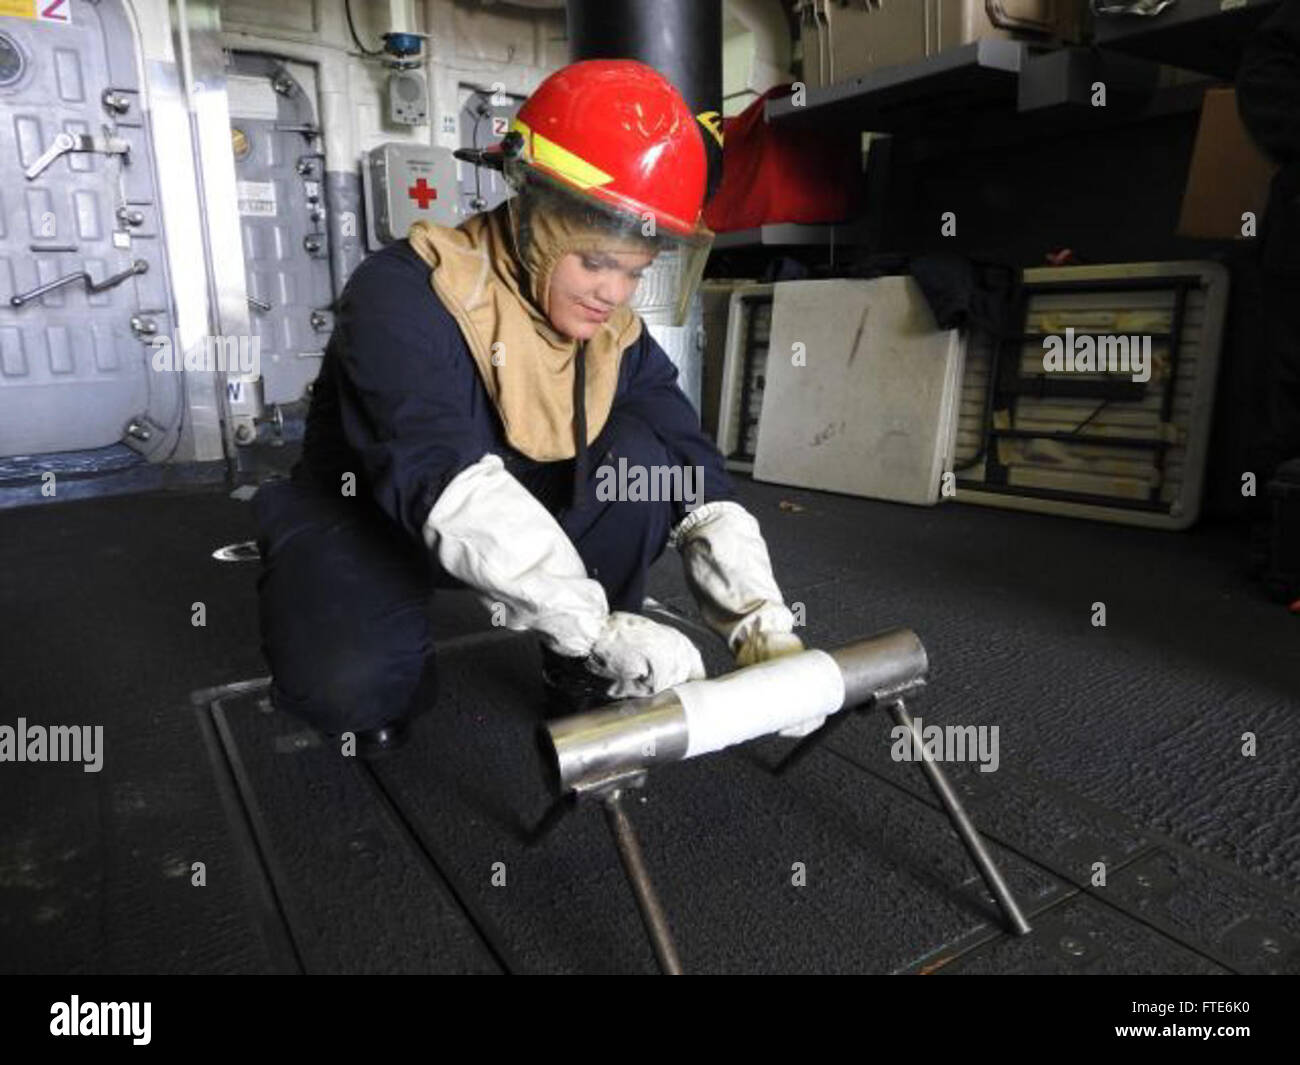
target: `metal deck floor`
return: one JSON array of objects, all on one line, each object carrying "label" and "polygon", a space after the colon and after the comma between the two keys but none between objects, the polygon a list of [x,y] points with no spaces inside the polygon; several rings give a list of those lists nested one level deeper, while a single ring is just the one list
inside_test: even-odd
[{"label": "metal deck floor", "polygon": [[[947,767],[1035,929],[1029,937],[1011,937],[917,767],[890,759],[890,722],[883,713],[860,715],[784,778],[768,771],[790,742],[776,739],[658,770],[630,809],[688,972],[1300,973],[1300,620],[1260,598],[1240,574],[1241,543],[1232,529],[1170,534],[954,505],[928,510],[742,482],[742,498],[761,520],[787,600],[805,604],[807,643],[828,647],[901,624],[915,629],[930,652],[930,684],[911,709],[927,723],[999,726],[1000,768]],[[22,508],[1,513],[4,723],[104,724],[106,754],[102,773],[72,765],[0,764],[0,967],[9,972],[654,972],[655,962],[598,808],[579,809],[533,849],[523,839],[549,802],[534,741],[540,683],[534,638],[493,629],[466,593],[440,593],[433,599],[444,693],[403,750],[373,764],[340,757],[332,743],[267,706],[256,628],[255,564],[218,564],[211,550],[253,536],[249,509],[224,489],[158,493]],[[673,556],[655,566],[650,594],[693,613]],[[712,674],[726,667],[718,646],[701,645]],[[1107,604],[1106,628],[1089,623],[1096,601]],[[205,863],[206,887],[191,886],[192,862]],[[189,623],[196,601],[207,605],[206,627]],[[1240,755],[1245,731],[1256,733],[1257,755]],[[1096,861],[1106,862],[1107,885],[1092,886]]]}]

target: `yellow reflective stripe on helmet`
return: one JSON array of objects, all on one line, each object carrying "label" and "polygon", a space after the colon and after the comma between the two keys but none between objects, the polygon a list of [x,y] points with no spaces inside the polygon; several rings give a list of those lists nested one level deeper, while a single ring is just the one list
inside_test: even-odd
[{"label": "yellow reflective stripe on helmet", "polygon": [[529,128],[516,117],[511,124],[511,129],[519,131],[523,136],[530,160],[556,173],[580,188],[589,188],[607,184],[613,180],[613,176],[594,166],[577,155]]}]

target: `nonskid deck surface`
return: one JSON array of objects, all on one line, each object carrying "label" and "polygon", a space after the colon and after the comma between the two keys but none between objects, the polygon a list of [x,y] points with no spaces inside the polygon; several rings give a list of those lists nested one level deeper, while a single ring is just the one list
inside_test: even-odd
[{"label": "nonskid deck surface", "polygon": [[[946,766],[1035,930],[1012,938],[917,766],[900,760],[883,712],[857,716],[784,778],[769,771],[791,743],[774,739],[657,770],[628,806],[687,971],[840,972],[1300,972],[1300,746],[1296,619],[1258,597],[1241,576],[1239,537],[1213,528],[1179,535],[953,505],[927,510],[743,482],[742,499],[761,520],[787,600],[803,604],[805,641],[827,648],[900,624],[916,630],[930,654],[929,686],[910,708],[927,725],[983,727],[985,757]],[[256,623],[255,564],[213,562],[213,549],[254,535],[248,505],[224,489],[128,496],[14,510],[2,515],[5,707],[0,726],[103,725],[103,764],[0,763],[0,955],[5,971],[650,972],[656,964],[600,811],[579,806],[537,847],[524,840],[550,802],[536,747],[539,654],[532,636],[498,630],[466,593],[440,593],[433,601],[443,694],[403,750],[372,764],[341,756],[335,743],[268,707]],[[655,566],[650,594],[685,612],[694,610],[671,552]],[[711,674],[727,668],[719,647],[702,643]],[[1106,627],[1092,625],[1096,602],[1106,604]],[[196,601],[205,604],[206,625],[192,625]]]}]

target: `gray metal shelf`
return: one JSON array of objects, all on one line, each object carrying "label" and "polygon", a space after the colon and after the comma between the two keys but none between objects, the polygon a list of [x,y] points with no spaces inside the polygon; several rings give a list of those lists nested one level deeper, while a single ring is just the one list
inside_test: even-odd
[{"label": "gray metal shelf", "polygon": [[[830,85],[806,89],[801,104],[791,96],[767,101],[764,112],[767,122],[840,125],[898,135],[913,159],[940,158],[969,146],[981,149],[1110,128],[1198,110],[1209,80],[1164,86],[1157,63],[1222,77],[1234,74],[1243,41],[1282,0],[1178,0],[1158,16],[1097,17],[1095,45],[1049,48],[1037,43],[996,38],[980,40],[912,62],[877,70]],[[719,236],[717,249],[810,244],[865,242],[863,222],[854,219],[836,226],[772,226]],[[1100,80],[1108,87],[1106,107],[1091,106],[1092,86]]]},{"label": "gray metal shelf", "polygon": [[768,122],[843,122],[882,132],[928,132],[959,127],[969,120],[999,113],[1009,116],[1066,103],[1079,103],[1079,89],[1096,77],[1131,93],[1130,106],[1154,90],[1155,66],[1150,67],[1150,87],[1144,87],[1140,63],[1161,63],[1228,79],[1234,76],[1244,41],[1283,0],[1178,0],[1157,16],[1097,16],[1093,46],[1052,49],[1022,41],[983,39],[912,62],[874,71],[830,85],[807,89],[803,104],[795,104],[793,96],[767,101],[764,114]]},{"label": "gray metal shelf", "polygon": [[1019,73],[1028,53],[1028,46],[1023,42],[986,38],[917,61],[875,71],[831,85],[808,89],[803,104],[795,105],[793,96],[768,101],[765,105],[765,120],[774,123],[805,120],[850,122],[862,128],[893,133],[931,125],[936,121],[947,124],[960,120],[962,113],[1004,103],[1015,108]]}]

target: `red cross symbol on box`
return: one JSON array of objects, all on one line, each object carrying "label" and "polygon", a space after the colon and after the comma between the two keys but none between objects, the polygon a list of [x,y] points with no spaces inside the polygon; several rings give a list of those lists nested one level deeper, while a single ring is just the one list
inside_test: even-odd
[{"label": "red cross symbol on box", "polygon": [[420,177],[413,186],[409,187],[407,191],[408,197],[416,200],[421,211],[427,209],[430,201],[437,199],[437,189],[429,187],[424,177]]}]

